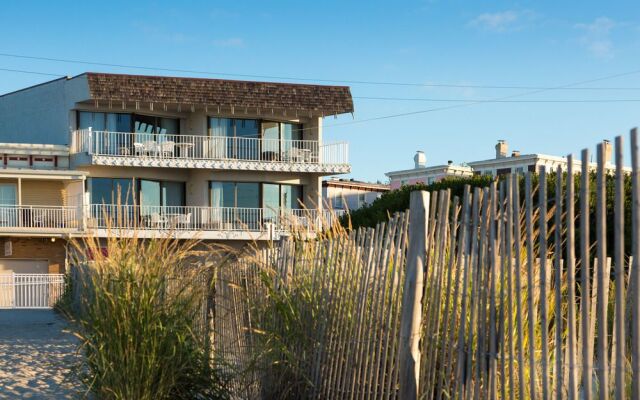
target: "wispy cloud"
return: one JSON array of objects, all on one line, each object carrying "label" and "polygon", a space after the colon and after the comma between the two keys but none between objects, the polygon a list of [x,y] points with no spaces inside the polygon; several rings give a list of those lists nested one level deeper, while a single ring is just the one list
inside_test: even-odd
[{"label": "wispy cloud", "polygon": [[238,37],[233,37],[231,38],[219,39],[213,40],[213,45],[217,47],[236,48],[240,48],[245,46],[245,43],[243,39]]},{"label": "wispy cloud", "polygon": [[576,24],[574,28],[581,30],[583,33],[579,40],[580,44],[596,58],[607,59],[613,58],[614,54],[614,45],[610,35],[612,31],[619,26],[619,23],[607,17],[598,17],[593,22]]},{"label": "wispy cloud", "polygon": [[516,30],[522,28],[526,22],[530,21],[535,15],[533,12],[526,10],[522,11],[514,10],[507,10],[505,11],[490,13],[482,13],[469,22],[469,26],[488,31],[495,32],[503,32]]},{"label": "wispy cloud", "polygon": [[192,41],[193,38],[188,35],[181,32],[173,31],[168,31],[162,30],[155,26],[149,24],[145,22],[138,21],[134,21],[133,26],[146,36],[155,38],[160,41],[172,43],[177,44],[182,44],[187,42]]}]

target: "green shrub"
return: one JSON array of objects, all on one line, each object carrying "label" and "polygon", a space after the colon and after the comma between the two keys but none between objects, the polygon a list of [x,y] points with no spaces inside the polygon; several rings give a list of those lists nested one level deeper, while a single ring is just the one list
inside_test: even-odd
[{"label": "green shrub", "polygon": [[477,175],[466,178],[448,178],[438,182],[429,185],[421,184],[403,186],[399,189],[390,191],[384,194],[370,205],[350,212],[351,213],[341,219],[341,223],[347,228],[350,223],[353,228],[366,227],[374,227],[381,222],[386,222],[393,213],[398,212],[403,212],[409,208],[409,200],[411,192],[417,190],[436,191],[444,189],[451,189],[453,196],[462,196],[465,184],[471,185],[471,187],[484,187],[489,185],[493,180],[492,176],[481,175]]}]

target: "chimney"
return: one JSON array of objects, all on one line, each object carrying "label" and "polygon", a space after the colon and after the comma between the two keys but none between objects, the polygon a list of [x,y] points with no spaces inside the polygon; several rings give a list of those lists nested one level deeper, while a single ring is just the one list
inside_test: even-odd
[{"label": "chimney", "polygon": [[514,157],[519,157],[520,155],[520,151],[518,150],[513,150],[511,156]]},{"label": "chimney", "polygon": [[506,158],[507,157],[508,147],[507,142],[504,140],[498,140],[498,142],[495,147],[496,151],[496,159]]},{"label": "chimney", "polygon": [[426,164],[426,157],[423,151],[417,151],[414,157],[415,169],[425,168]]},{"label": "chimney", "polygon": [[453,163],[453,161],[452,160],[448,160],[447,164],[450,165],[454,164]]},{"label": "chimney", "polygon": [[608,140],[604,140],[603,143],[604,153],[603,151],[604,159],[605,163],[610,163],[612,159],[612,154],[613,148],[612,143]]}]

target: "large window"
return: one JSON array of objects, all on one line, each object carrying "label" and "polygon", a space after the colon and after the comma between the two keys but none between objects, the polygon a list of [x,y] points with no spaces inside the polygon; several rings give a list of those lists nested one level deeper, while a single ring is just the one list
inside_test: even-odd
[{"label": "large window", "polygon": [[[209,134],[213,139],[212,151],[218,157],[226,158],[257,159],[261,153],[262,159],[273,160],[278,160],[290,152],[292,147],[298,147],[302,144],[290,141],[302,140],[303,134],[302,124],[292,123],[285,123],[270,121],[261,121],[253,119],[239,119],[210,117],[208,122],[209,126]],[[251,140],[261,138],[262,142]],[[232,141],[227,138],[234,138]]]},{"label": "large window", "polygon": [[129,178],[90,178],[90,186],[91,204],[114,204],[129,205],[134,204],[134,192],[133,179]]},{"label": "large window", "polygon": [[257,183],[233,182],[220,182],[212,181],[210,184],[210,206],[216,208],[224,207],[235,208],[260,208],[260,185]]},{"label": "large window", "polygon": [[185,207],[185,182],[164,181],[141,179],[139,181],[139,193],[140,205],[150,209],[161,207]]},{"label": "large window", "polygon": [[78,115],[78,129],[86,129],[91,128],[95,131],[126,132],[131,132],[131,114],[112,113],[92,112],[80,111]]},{"label": "large window", "polygon": [[[209,134],[213,139],[211,150],[216,157],[229,158],[250,159],[258,159],[259,149],[257,141],[252,139],[259,139],[259,121],[254,119],[236,119],[211,117],[209,120]],[[228,138],[236,138],[230,140]]]}]

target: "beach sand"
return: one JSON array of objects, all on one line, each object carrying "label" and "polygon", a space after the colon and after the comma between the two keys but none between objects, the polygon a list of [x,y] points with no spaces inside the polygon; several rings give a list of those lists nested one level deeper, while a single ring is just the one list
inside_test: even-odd
[{"label": "beach sand", "polygon": [[64,399],[81,397],[80,387],[72,371],[77,363],[77,339],[69,332],[67,322],[52,310],[0,310],[0,399],[26,398],[33,399]]}]

